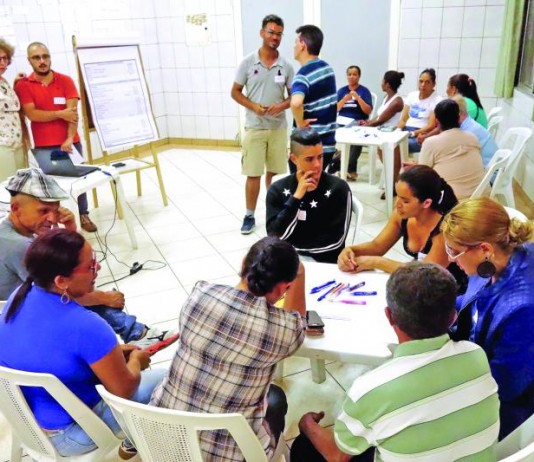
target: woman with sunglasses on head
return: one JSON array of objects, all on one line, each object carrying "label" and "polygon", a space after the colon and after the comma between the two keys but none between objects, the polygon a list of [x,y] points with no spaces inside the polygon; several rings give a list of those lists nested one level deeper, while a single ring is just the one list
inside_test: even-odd
[{"label": "woman with sunglasses on head", "polygon": [[464,97],[466,103],[469,116],[485,128],[487,128],[488,124],[487,117],[477,92],[477,87],[475,81],[466,74],[455,74],[448,80],[446,92],[449,98],[457,94],[459,94]]},{"label": "woman with sunglasses on head", "polygon": [[[29,275],[25,281],[9,298],[0,317],[0,365],[18,370],[53,374],[110,427],[115,434],[120,434],[121,430],[110,410],[97,393],[95,385],[101,383],[113,394],[147,404],[154,388],[164,375],[164,369],[142,372],[150,363],[150,353],[130,345],[119,345],[112,329],[103,319],[74,301],[93,290],[100,266],[91,247],[80,234],[64,229],[53,229],[36,237],[30,245],[25,257],[25,265]],[[89,436],[55,400],[41,388],[31,387],[22,391],[37,421],[62,456],[78,455],[94,450],[96,446]],[[123,447],[132,447],[127,440]]]},{"label": "woman with sunglasses on head", "polygon": [[[168,375],[154,393],[150,404],[160,407],[192,412],[223,413],[238,412],[243,414],[258,437],[267,455],[271,457],[284,428],[287,403],[284,391],[271,382],[277,363],[295,352],[304,340],[304,325],[300,315],[305,315],[304,292],[304,276],[297,252],[289,243],[276,237],[265,237],[252,246],[243,260],[239,283],[234,287],[201,281],[196,284],[181,310],[179,322],[181,330],[180,344],[173,359]],[[200,444],[204,459],[215,461],[244,461],[241,452],[226,430],[200,432]],[[273,305],[285,295],[284,310]]]},{"label": "woman with sunglasses on head", "polygon": [[451,336],[457,340],[470,340],[481,346],[488,356],[492,373],[499,387],[501,425],[499,439],[503,438],[534,413],[534,291],[532,286],[534,281],[534,223],[530,221],[523,222],[515,218],[510,218],[505,208],[487,196],[463,201],[453,208],[445,218],[441,226],[449,260],[458,264],[470,277],[466,293],[457,300],[458,317]]},{"label": "woman with sunglasses on head", "polygon": [[384,256],[401,237],[405,252],[414,259],[439,264],[448,269],[457,281],[460,293],[465,290],[466,276],[455,264],[449,264],[440,227],[444,215],[452,209],[457,200],[451,187],[432,168],[422,165],[415,165],[402,173],[395,186],[397,194],[396,206],[387,223],[377,237],[371,241],[345,248],[338,258],[338,266],[342,271],[355,272],[370,270],[379,270],[391,273],[405,263]]}]

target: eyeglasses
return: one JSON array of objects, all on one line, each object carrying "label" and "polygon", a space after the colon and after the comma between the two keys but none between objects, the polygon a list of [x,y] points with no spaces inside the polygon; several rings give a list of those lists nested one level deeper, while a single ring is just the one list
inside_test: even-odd
[{"label": "eyeglasses", "polygon": [[265,33],[269,34],[267,35],[275,36],[281,38],[282,38],[283,34],[282,32],[276,32],[272,30],[268,29],[263,29]]},{"label": "eyeglasses", "polygon": [[91,264],[88,268],[77,268],[72,271],[75,272],[87,272],[87,271],[91,272],[94,274],[98,273],[97,272],[98,264],[99,264],[97,258],[96,259],[96,254],[93,250]]},{"label": "eyeglasses", "polygon": [[450,260],[454,262],[455,261],[461,256],[465,254],[471,250],[479,246],[478,245],[467,246],[467,249],[461,252],[457,250],[452,248],[447,244],[445,242],[445,249],[446,253]]},{"label": "eyeglasses", "polygon": [[44,54],[42,55],[35,55],[30,57],[31,60],[37,62],[42,60],[43,61],[49,60],[50,59],[50,55],[48,54]]},{"label": "eyeglasses", "polygon": [[9,57],[5,56],[0,56],[0,62],[5,61],[5,62],[9,62]]}]

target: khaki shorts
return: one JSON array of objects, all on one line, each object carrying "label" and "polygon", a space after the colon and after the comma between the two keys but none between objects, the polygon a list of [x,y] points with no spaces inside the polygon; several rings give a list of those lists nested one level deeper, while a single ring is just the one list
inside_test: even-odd
[{"label": "khaki shorts", "polygon": [[242,147],[242,174],[247,176],[254,177],[262,176],[265,171],[280,174],[287,172],[288,151],[287,147],[288,137],[287,128],[280,129],[245,129],[245,135]]}]

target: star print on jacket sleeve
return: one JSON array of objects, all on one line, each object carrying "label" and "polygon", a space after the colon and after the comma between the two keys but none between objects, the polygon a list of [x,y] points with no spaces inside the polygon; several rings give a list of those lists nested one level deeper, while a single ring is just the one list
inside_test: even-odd
[{"label": "star print on jacket sleeve", "polygon": [[331,193],[331,190],[330,189],[326,191],[324,195],[327,197],[330,197]]},{"label": "star print on jacket sleeve", "polygon": [[290,193],[289,189],[285,188],[283,191],[284,196],[289,196],[290,194]]},{"label": "star print on jacket sleeve", "polygon": [[314,200],[313,199],[310,203],[311,208],[316,208],[318,204],[319,203]]}]

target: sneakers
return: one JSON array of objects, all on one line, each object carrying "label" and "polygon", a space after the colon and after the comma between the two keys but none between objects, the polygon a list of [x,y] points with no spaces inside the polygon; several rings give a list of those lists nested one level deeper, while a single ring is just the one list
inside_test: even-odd
[{"label": "sneakers", "polygon": [[82,229],[87,232],[95,232],[97,231],[97,227],[90,219],[88,214],[84,213],[85,214],[80,214],[80,224]]},{"label": "sneakers", "polygon": [[245,216],[243,222],[243,224],[241,228],[241,234],[250,234],[253,230],[255,226],[255,218],[250,216]]},{"label": "sneakers", "polygon": [[118,452],[119,458],[122,460],[129,460],[137,455],[137,450],[134,446],[130,447],[126,446],[125,441],[123,441],[120,446]]},{"label": "sneakers", "polygon": [[161,331],[156,328],[148,328],[144,336],[137,340],[130,341],[129,344],[137,346],[142,349],[148,350],[150,354],[154,354],[170,345],[178,340],[180,335],[178,330]]}]

